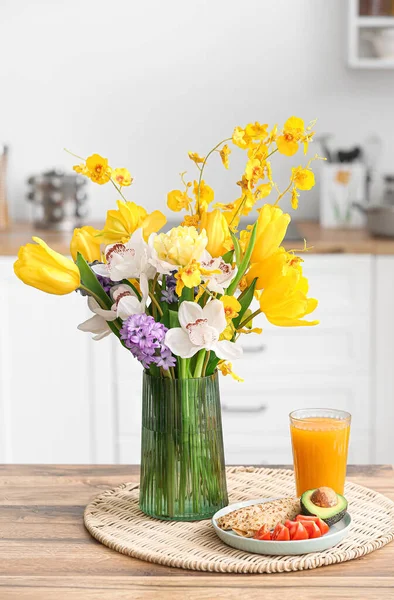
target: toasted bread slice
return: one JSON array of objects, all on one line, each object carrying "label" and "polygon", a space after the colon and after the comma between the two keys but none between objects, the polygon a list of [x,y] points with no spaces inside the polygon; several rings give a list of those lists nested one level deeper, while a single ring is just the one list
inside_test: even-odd
[{"label": "toasted bread slice", "polygon": [[287,520],[293,520],[300,512],[300,502],[298,497],[285,497],[277,500],[264,503],[260,503],[241,508],[221,517],[217,521],[217,526],[226,531],[231,529],[236,533],[244,537],[253,537],[258,530],[264,525],[269,530],[273,529],[278,522],[283,523]]}]

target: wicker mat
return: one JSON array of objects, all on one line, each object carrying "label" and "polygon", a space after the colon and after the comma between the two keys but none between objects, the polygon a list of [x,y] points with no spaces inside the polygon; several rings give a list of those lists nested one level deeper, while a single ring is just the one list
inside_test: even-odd
[{"label": "wicker mat", "polygon": [[[174,567],[203,571],[237,573],[269,573],[304,570],[346,561],[363,556],[380,548],[394,539],[394,502],[380,494],[369,489],[349,482],[346,486],[345,494],[348,500],[352,521],[352,527],[349,536],[337,546],[326,551],[299,556],[264,556],[246,553],[227,546],[218,539],[209,520],[194,522],[173,522],[161,521],[145,516],[138,508],[139,484],[124,484],[114,489],[103,492],[86,507],[84,517],[85,525],[91,535],[103,544],[121,553],[146,561]],[[245,467],[227,468],[227,475],[230,503],[266,497],[276,497],[294,494],[294,478],[291,470]]]}]

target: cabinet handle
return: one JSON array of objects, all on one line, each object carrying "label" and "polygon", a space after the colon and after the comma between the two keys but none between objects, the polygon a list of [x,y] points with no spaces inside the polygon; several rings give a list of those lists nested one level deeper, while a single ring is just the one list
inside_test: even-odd
[{"label": "cabinet handle", "polygon": [[263,344],[253,347],[249,346],[242,346],[244,353],[259,353],[265,351],[267,347],[265,344]]},{"label": "cabinet handle", "polygon": [[224,404],[222,404],[222,408],[223,412],[234,413],[259,413],[264,412],[268,408],[266,405],[262,404],[254,407],[252,406],[231,406]]}]

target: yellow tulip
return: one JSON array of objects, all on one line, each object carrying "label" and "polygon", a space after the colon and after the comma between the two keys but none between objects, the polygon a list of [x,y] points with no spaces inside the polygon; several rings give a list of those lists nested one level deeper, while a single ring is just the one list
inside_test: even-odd
[{"label": "yellow tulip", "polygon": [[257,222],[256,242],[251,257],[251,263],[261,262],[275,252],[281,244],[285,236],[290,219],[290,215],[284,213],[280,208],[266,203],[260,210]]},{"label": "yellow tulip", "polygon": [[223,256],[228,250],[232,248],[232,242],[228,225],[225,217],[218,208],[213,211],[211,212],[204,212],[201,217],[200,228],[206,231],[208,238],[208,243],[206,248],[213,258]]},{"label": "yellow tulip", "polygon": [[283,273],[279,273],[277,277],[272,277],[270,284],[264,290],[261,294],[259,300],[261,310],[265,315],[268,321],[274,325],[290,327],[299,326],[310,326],[317,325],[319,321],[307,321],[302,318],[314,311],[318,303],[316,299],[312,298],[307,298],[308,286],[308,281],[300,272],[300,268],[289,268]]},{"label": "yellow tulip", "polygon": [[27,244],[21,247],[18,253],[18,258],[14,265],[14,271],[18,278],[26,284],[51,294],[64,295],[75,291],[80,285],[80,275],[78,267],[69,259],[49,248],[45,242],[39,238],[33,236],[33,240],[38,244]]},{"label": "yellow tulip", "polygon": [[166,223],[166,217],[159,211],[155,211],[150,214],[142,207],[132,202],[117,200],[118,210],[109,210],[107,213],[106,221],[99,240],[107,244],[119,242],[124,243],[128,241],[130,237],[138,228],[142,227],[145,239],[147,239],[151,233],[156,232]]},{"label": "yellow tulip", "polygon": [[86,226],[74,229],[73,236],[70,245],[70,252],[75,262],[77,258],[77,253],[80,253],[86,261],[90,263],[96,260],[100,261],[101,257],[100,244],[101,240],[95,236],[101,232],[90,226]]},{"label": "yellow tulip", "polygon": [[268,288],[273,285],[276,278],[284,274],[290,269],[296,269],[302,276],[302,269],[301,264],[304,260],[292,253],[288,252],[281,246],[276,252],[260,262],[252,264],[246,275],[247,284],[250,285],[255,278],[257,278],[256,286],[256,290]]}]

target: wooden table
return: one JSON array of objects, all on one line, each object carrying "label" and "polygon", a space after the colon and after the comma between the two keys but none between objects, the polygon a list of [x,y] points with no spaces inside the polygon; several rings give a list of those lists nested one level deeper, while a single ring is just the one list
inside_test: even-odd
[{"label": "wooden table", "polygon": [[[103,546],[90,537],[83,525],[83,511],[86,504],[100,491],[127,481],[138,480],[138,467],[118,466],[7,466],[0,466],[0,599],[35,600],[97,600],[144,599],[176,600],[246,599],[280,600],[287,598],[308,600],[333,599],[394,599],[394,544],[354,561],[304,572],[266,575],[229,575],[187,571],[155,565],[121,555]],[[371,487],[394,500],[394,472],[392,466],[349,467],[349,480]]]}]

